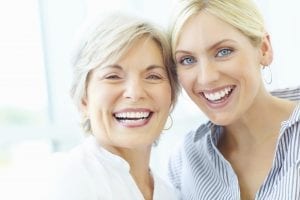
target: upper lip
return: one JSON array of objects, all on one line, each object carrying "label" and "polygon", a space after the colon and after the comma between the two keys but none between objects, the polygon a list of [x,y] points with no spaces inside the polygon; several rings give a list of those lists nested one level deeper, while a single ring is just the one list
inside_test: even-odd
[{"label": "upper lip", "polygon": [[229,94],[233,90],[235,86],[233,85],[228,85],[226,86],[218,87],[216,88],[203,90],[199,91],[199,94],[205,98],[209,100],[216,101],[214,100],[219,100],[224,97],[224,96]]},{"label": "upper lip", "polygon": [[224,90],[226,88],[232,88],[230,89],[234,88],[234,85],[225,85],[227,86],[218,87],[210,89],[203,89],[199,90],[200,93],[204,93],[209,94],[210,93],[214,93]]},{"label": "upper lip", "polygon": [[113,112],[113,114],[121,113],[128,112],[154,112],[150,109],[146,108],[126,108],[124,109],[123,109]]}]

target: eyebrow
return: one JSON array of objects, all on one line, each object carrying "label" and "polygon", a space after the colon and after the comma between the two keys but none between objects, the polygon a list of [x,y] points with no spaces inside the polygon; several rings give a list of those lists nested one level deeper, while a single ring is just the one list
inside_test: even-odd
[{"label": "eyebrow", "polygon": [[147,67],[146,70],[149,71],[153,69],[159,69],[166,70],[166,67],[158,65],[151,65]]},{"label": "eyebrow", "polygon": [[116,64],[113,64],[104,66],[103,67],[99,69],[104,69],[113,68],[117,69],[122,70],[122,67],[120,65]]},{"label": "eyebrow", "polygon": [[[148,65],[150,66],[146,67],[146,71],[149,71],[155,69],[159,69],[166,70],[166,67],[154,64],[152,65]],[[121,66],[117,64],[111,64],[113,65],[108,65],[101,68],[102,69],[114,68],[119,70],[123,70],[122,66]]]},{"label": "eyebrow", "polygon": [[[232,42],[236,43],[236,41],[231,39],[225,39],[221,40],[211,45],[207,48],[206,49],[206,50],[210,50],[213,49],[223,43],[228,42]],[[175,56],[179,53],[189,54],[193,53],[191,51],[183,50],[176,50],[175,52]]]}]

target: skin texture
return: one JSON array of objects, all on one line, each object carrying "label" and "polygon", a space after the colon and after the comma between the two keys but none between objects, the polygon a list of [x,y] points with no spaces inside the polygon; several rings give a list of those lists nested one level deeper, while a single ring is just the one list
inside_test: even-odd
[{"label": "skin texture", "polygon": [[[89,76],[87,90],[87,96],[82,103],[82,110],[90,119],[93,133],[100,144],[109,151],[124,158],[130,164],[130,171],[138,186],[144,195],[145,199],[152,199],[153,181],[149,171],[149,163],[151,147],[153,143],[159,136],[163,128],[170,111],[171,103],[171,88],[167,74],[166,67],[163,62],[161,51],[157,44],[150,38],[144,37],[135,41],[129,51],[115,63],[107,66],[102,66],[93,70]],[[141,119],[133,120],[132,117]]]},{"label": "skin texture", "polygon": [[[115,64],[94,70],[90,76],[87,90],[88,96],[84,103],[86,113],[90,116],[93,132],[102,144],[111,148],[143,148],[152,144],[154,140],[158,137],[161,132],[165,121],[169,113],[169,109],[171,104],[171,90],[160,51],[155,42],[150,39],[143,38],[137,41],[128,53]],[[151,117],[141,123],[128,122],[128,123],[117,121],[113,114],[132,111],[143,112],[152,112]]]},{"label": "skin texture", "polygon": [[175,49],[175,58],[180,82],[187,93],[190,97],[207,117],[215,124],[224,126],[224,132],[218,144],[218,148],[223,155],[230,163],[238,178],[242,200],[254,199],[257,192],[263,183],[271,168],[274,157],[275,150],[281,122],[289,117],[295,106],[295,103],[273,97],[269,93],[265,88],[261,77],[260,70],[262,66],[271,65],[273,53],[268,34],[263,37],[262,43],[258,46],[254,46],[246,36],[232,26],[204,11],[202,11],[188,19],[183,27]]},{"label": "skin texture", "polygon": [[[210,15],[203,12],[196,16],[190,19],[184,27],[177,47],[176,56],[179,78],[182,85],[192,99],[207,116],[214,122],[218,124],[224,125],[228,124],[237,119],[249,108],[261,89],[262,82],[260,78],[260,62],[261,54],[260,49],[254,47],[244,35],[229,25]],[[230,98],[226,102],[218,103],[214,103],[203,96],[204,92],[207,95],[222,91],[225,88],[232,88]],[[193,40],[188,40],[185,38],[193,38]],[[210,24],[216,24],[213,26]]]}]

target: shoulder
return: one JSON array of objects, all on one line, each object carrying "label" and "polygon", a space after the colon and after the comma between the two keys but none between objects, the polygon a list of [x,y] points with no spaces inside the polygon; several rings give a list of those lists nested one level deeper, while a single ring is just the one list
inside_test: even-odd
[{"label": "shoulder", "polygon": [[85,156],[84,148],[80,145],[70,151],[63,153],[57,153],[53,155],[52,162],[52,172],[53,176],[51,179],[49,191],[50,191],[50,200],[75,200],[96,199],[94,188],[89,172],[87,168],[87,159]]},{"label": "shoulder", "polygon": [[272,95],[280,98],[288,99],[293,101],[297,101],[300,100],[300,86],[295,86],[297,87],[293,87],[278,89],[274,90],[270,92]]},{"label": "shoulder", "polygon": [[209,121],[209,122],[202,124],[198,127],[196,129],[192,130],[185,135],[183,140],[178,149],[174,153],[172,156],[172,157],[176,157],[184,152],[190,151],[190,150],[195,148],[196,146],[199,147],[199,142],[200,144],[204,144],[207,142],[207,138],[210,133],[213,126],[212,122]]},{"label": "shoulder", "polygon": [[207,140],[206,139],[207,137],[210,133],[213,126],[212,122],[208,121],[207,123],[202,124],[194,130],[190,131],[185,137],[182,145],[180,149],[185,151],[191,149],[195,148],[195,146],[198,146],[204,143],[205,144]]},{"label": "shoulder", "polygon": [[181,178],[183,171],[188,168],[192,166],[195,159],[199,159],[201,157],[205,157],[207,152],[208,140],[213,124],[210,122],[201,125],[197,128],[187,133],[182,143],[179,147],[171,156],[169,161],[168,172],[169,177],[176,188],[180,190]]}]

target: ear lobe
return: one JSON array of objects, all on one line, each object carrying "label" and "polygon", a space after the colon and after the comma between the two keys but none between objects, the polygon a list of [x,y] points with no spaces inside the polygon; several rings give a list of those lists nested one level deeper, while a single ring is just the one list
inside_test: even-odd
[{"label": "ear lobe", "polygon": [[88,106],[87,99],[88,98],[84,97],[81,99],[80,105],[80,109],[83,114],[86,115],[88,114]]},{"label": "ear lobe", "polygon": [[266,33],[262,40],[262,42],[260,48],[262,54],[261,63],[262,66],[269,66],[271,63],[273,59],[273,52],[270,40],[270,37],[268,33]]}]

